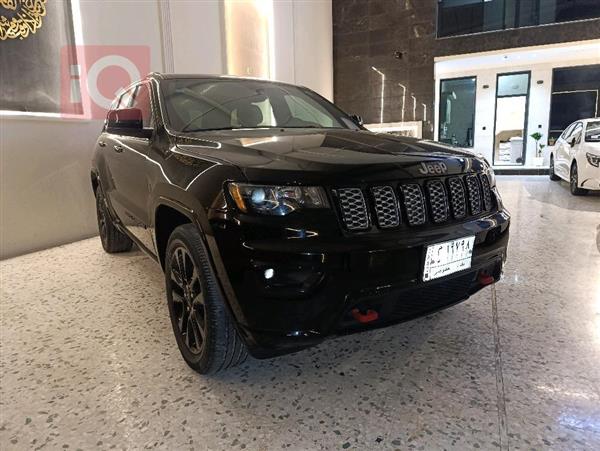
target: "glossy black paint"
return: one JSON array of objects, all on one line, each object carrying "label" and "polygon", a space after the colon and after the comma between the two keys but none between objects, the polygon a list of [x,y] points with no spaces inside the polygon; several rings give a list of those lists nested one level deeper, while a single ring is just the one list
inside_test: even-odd
[{"label": "glossy black paint", "polygon": [[[463,300],[484,286],[477,280],[478,271],[485,270],[498,281],[506,254],[510,218],[497,195],[494,211],[467,220],[413,228],[406,226],[386,232],[374,229],[359,234],[344,231],[335,208],[297,212],[284,217],[267,217],[244,214],[237,210],[225,189],[227,182],[236,181],[272,184],[323,186],[330,197],[334,188],[425,178],[422,162],[444,162],[448,175],[488,170],[487,163],[470,153],[434,142],[372,133],[365,130],[285,129],[238,130],[179,134],[169,130],[162,118],[160,83],[166,76],[155,74],[144,80],[152,90],[152,105],[155,125],[144,138],[103,131],[98,140],[92,168],[92,182],[101,184],[116,222],[141,248],[162,264],[157,216],[162,209],[174,210],[196,225],[206,242],[228,305],[240,332],[254,357],[266,357],[294,351],[321,342],[325,337],[396,323]],[[428,244],[466,236],[476,235],[471,278],[440,303],[399,316],[385,313],[404,296],[418,297],[420,289],[443,290],[463,273],[428,283],[420,282],[424,248]],[[352,307],[366,308],[375,304],[382,313],[379,320],[369,325],[354,324],[348,314]],[[264,280],[264,269],[275,269],[277,282]]]}]

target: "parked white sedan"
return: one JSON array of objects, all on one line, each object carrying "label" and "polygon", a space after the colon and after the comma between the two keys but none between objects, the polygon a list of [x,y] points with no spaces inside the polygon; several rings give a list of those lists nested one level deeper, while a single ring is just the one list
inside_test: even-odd
[{"label": "parked white sedan", "polygon": [[557,140],[550,153],[550,162],[549,173],[551,181],[562,179],[570,183],[571,194],[580,195],[586,194],[590,190],[600,190],[600,118],[579,120],[569,125]]}]

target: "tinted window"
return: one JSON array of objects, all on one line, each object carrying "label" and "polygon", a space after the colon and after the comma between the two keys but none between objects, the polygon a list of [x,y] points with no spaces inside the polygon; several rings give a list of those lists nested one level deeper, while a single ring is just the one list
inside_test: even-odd
[{"label": "tinted window", "polygon": [[571,142],[574,138],[576,143],[579,143],[581,140],[581,136],[583,128],[583,124],[581,123],[577,123],[567,138],[567,141]]},{"label": "tinted window", "polygon": [[145,83],[138,86],[133,97],[130,102],[130,108],[139,108],[142,112],[143,124],[145,128],[152,128],[154,125],[151,102],[150,97],[150,91],[148,85]]},{"label": "tinted window", "polygon": [[439,122],[440,126],[439,131],[439,141],[449,144],[462,147],[473,147],[473,139],[475,108],[476,82],[476,77],[471,78],[466,78],[446,80],[441,80]]},{"label": "tinted window", "polygon": [[523,95],[527,95],[529,83],[529,73],[522,73],[520,74],[513,74],[503,75],[498,77],[498,83],[497,96],[501,97],[506,96]]},{"label": "tinted window", "polygon": [[592,122],[588,122],[586,130],[585,141],[590,142],[600,142],[600,121],[594,121]]},{"label": "tinted window", "polygon": [[161,90],[171,128],[184,132],[224,129],[277,127],[288,128],[358,128],[352,124],[347,116],[333,105],[309,90],[293,86],[250,80],[233,80],[223,79],[219,80],[199,79],[174,79],[161,81]]},{"label": "tinted window", "polygon": [[440,37],[531,26],[594,18],[600,17],[600,1],[596,0],[438,0],[438,36]]}]

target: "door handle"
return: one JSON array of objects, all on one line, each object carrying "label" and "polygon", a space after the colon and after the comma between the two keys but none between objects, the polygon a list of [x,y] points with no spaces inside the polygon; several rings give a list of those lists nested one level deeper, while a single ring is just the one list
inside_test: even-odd
[{"label": "door handle", "polygon": [[123,152],[123,147],[119,145],[114,145],[114,150],[119,153]]},{"label": "door handle", "polygon": [[100,147],[106,147],[106,143],[103,141],[99,141],[98,144]]}]

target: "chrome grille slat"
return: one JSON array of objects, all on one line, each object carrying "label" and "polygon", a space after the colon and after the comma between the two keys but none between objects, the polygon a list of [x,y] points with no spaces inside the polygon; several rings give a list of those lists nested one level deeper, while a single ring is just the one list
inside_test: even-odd
[{"label": "chrome grille slat", "polygon": [[480,214],[482,210],[481,199],[481,194],[479,180],[477,175],[469,175],[465,177],[466,182],[469,201],[470,210],[472,215],[476,215]]},{"label": "chrome grille slat", "polygon": [[488,211],[492,209],[492,199],[490,183],[489,179],[487,174],[481,173],[480,178],[482,187],[483,197],[483,205],[485,210]]},{"label": "chrome grille slat", "polygon": [[367,230],[370,226],[369,221],[366,203],[362,190],[359,188],[341,188],[336,190],[343,218],[343,221],[348,230],[353,231]]},{"label": "chrome grille slat", "polygon": [[446,192],[443,183],[439,180],[431,180],[426,183],[426,187],[428,195],[431,213],[432,222],[438,223],[445,222],[448,218],[448,205]]},{"label": "chrome grille slat", "polygon": [[459,177],[453,177],[448,179],[449,192],[450,196],[450,201],[453,215],[455,219],[461,219],[465,217],[467,213],[465,190],[463,183]]},{"label": "chrome grille slat", "polygon": [[421,225],[426,222],[426,213],[423,192],[419,184],[404,184],[400,186],[403,197],[408,223],[412,226]]},{"label": "chrome grille slat", "polygon": [[370,189],[373,196],[375,211],[377,219],[377,224],[379,227],[384,229],[398,227],[400,224],[400,217],[396,195],[393,188],[390,186],[377,186]]}]

